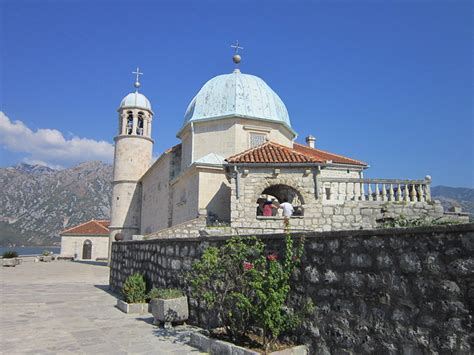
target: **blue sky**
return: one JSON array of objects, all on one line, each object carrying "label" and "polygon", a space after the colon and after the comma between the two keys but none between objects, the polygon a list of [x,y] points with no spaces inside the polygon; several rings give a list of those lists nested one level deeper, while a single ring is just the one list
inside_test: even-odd
[{"label": "blue sky", "polygon": [[153,125],[154,156],[177,142],[175,135],[181,126],[186,106],[202,85],[213,76],[233,71],[231,44],[238,38],[244,48],[241,71],[262,77],[284,100],[300,142],[310,133],[317,137],[317,147],[368,162],[371,166],[365,176],[389,178],[421,178],[431,173],[435,184],[474,187],[473,107],[473,5],[471,1],[279,1],[38,1],[5,1],[1,3],[0,63],[1,67],[0,110],[0,167],[22,162],[44,162],[53,166],[71,166],[83,160],[96,159],[111,160],[113,138],[117,129],[117,108],[123,96],[133,90],[133,70],[138,64],[144,73],[141,90],[151,101],[156,114]]}]

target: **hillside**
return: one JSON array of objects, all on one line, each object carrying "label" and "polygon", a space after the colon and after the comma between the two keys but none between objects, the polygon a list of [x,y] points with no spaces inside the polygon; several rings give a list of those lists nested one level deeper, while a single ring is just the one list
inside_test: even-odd
[{"label": "hillside", "polygon": [[58,236],[59,232],[65,228],[92,219],[108,219],[110,214],[110,206],[112,166],[99,162],[86,162],[75,167],[62,170],[54,170],[44,166],[23,164],[14,167],[0,168],[0,184],[3,188],[0,192],[0,245],[5,246],[12,244],[19,245],[49,245],[59,241]]},{"label": "hillside", "polygon": [[472,222],[474,219],[474,189],[468,188],[456,187],[440,186],[436,186],[431,188],[432,197],[440,201],[445,209],[446,210],[451,207],[461,207],[463,212],[469,213]]}]

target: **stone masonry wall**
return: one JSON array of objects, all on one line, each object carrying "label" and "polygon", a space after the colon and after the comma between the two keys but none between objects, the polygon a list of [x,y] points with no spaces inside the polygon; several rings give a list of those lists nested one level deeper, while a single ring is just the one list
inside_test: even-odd
[{"label": "stone masonry wall", "polygon": [[[316,304],[315,312],[305,324],[304,331],[299,337],[299,341],[311,345],[311,354],[470,354],[474,346],[472,315],[474,304],[474,224],[402,229],[368,230],[304,233],[306,238],[304,259],[300,269],[293,275],[293,288],[295,292],[295,300],[309,298]],[[146,276],[149,286],[187,288],[184,274],[207,246],[223,244],[228,237],[209,237],[205,238],[132,241],[113,243],[110,284],[113,290],[119,290],[127,276],[139,271]],[[199,300],[190,298],[190,323],[203,325],[210,316],[199,307]],[[282,250],[283,235],[260,236],[267,244],[269,250]]]}]

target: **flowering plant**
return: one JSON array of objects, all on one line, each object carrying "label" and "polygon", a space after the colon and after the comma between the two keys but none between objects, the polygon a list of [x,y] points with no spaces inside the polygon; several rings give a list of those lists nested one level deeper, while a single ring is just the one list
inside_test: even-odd
[{"label": "flowering plant", "polygon": [[289,231],[289,224],[285,223],[285,247],[281,257],[275,252],[267,253],[265,245],[255,237],[233,237],[222,248],[210,247],[205,250],[200,260],[193,265],[193,270],[190,275],[190,281],[192,292],[197,298],[201,298],[209,313],[217,315],[217,319],[226,329],[228,335],[234,340],[244,337],[252,330],[257,328],[261,330],[263,341],[263,348],[267,351],[282,334],[298,324],[297,315],[288,313],[287,303],[291,289],[290,284],[291,273],[300,265],[305,240],[301,239],[296,247]]}]

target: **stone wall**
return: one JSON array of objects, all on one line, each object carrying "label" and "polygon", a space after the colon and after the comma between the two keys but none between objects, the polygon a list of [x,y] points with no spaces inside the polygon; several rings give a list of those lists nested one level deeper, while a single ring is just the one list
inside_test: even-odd
[{"label": "stone wall", "polygon": [[[474,224],[406,229],[367,230],[306,233],[305,253],[302,265],[293,278],[296,299],[311,298],[316,306],[315,312],[305,325],[305,333],[300,335],[300,341],[309,344],[313,354],[351,354],[366,353],[389,354],[411,354],[446,353],[469,354],[474,346],[472,335],[472,310],[474,306]],[[150,286],[187,288],[184,274],[207,246],[224,244],[226,237],[119,242],[113,244],[110,285],[113,289],[119,290],[127,276],[137,271],[145,274]],[[202,324],[209,316],[199,308],[199,299],[190,299],[191,323]],[[282,235],[262,236],[270,249],[280,250],[282,246]]]}]

